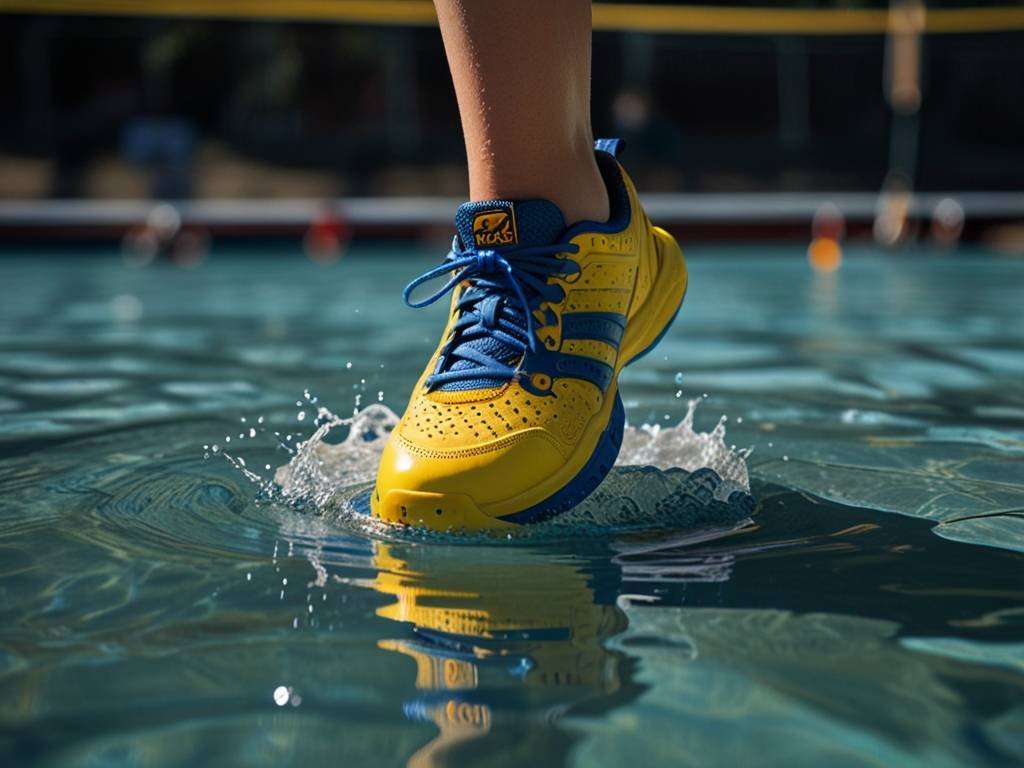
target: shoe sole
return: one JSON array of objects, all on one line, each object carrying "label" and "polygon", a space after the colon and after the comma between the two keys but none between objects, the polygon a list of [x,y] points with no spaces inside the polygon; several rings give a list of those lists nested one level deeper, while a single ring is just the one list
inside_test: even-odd
[{"label": "shoe sole", "polygon": [[[651,352],[669,331],[682,306],[688,286],[688,275],[684,258],[677,242],[664,230],[653,227],[658,257],[658,272],[651,283],[660,289],[653,291],[646,305],[640,309],[630,322],[620,349],[625,360],[617,369],[614,383],[614,399],[607,424],[586,464],[565,486],[544,500],[522,511],[496,518],[504,522],[520,525],[542,522],[565,512],[579,504],[599,486],[614,464],[620,450],[624,432],[625,414],[618,388],[617,378],[622,369]],[[631,351],[633,346],[640,346],[636,352]]]}]

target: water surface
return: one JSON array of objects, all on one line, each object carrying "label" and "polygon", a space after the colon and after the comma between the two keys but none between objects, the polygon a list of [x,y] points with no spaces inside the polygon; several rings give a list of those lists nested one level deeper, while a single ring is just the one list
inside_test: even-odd
[{"label": "water surface", "polygon": [[[697,398],[696,430],[710,432],[724,413],[727,443],[754,448],[746,462],[755,508],[725,506],[657,526],[491,544],[381,537],[338,512],[257,500],[259,488],[220,454],[244,457],[247,470],[269,478],[312,429],[317,405],[343,415],[377,402],[398,411],[435,340],[443,309],[411,312],[398,303],[402,284],[437,259],[437,252],[364,248],[329,268],[307,262],[297,252],[217,253],[197,268],[129,267],[114,253],[5,255],[0,262],[0,724],[0,763],[7,765],[793,765],[1007,765],[1024,761],[1024,274],[1021,265],[979,253],[882,255],[854,251],[834,276],[810,273],[799,248],[691,249],[693,288],[679,321],[662,346],[623,376],[629,421],[673,427]],[[372,453],[349,460],[352,487],[363,481]],[[629,468],[619,468],[615,486],[635,498]]]}]

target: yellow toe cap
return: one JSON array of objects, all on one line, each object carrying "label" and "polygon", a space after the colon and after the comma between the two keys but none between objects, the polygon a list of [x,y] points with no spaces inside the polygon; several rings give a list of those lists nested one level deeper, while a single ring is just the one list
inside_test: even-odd
[{"label": "yellow toe cap", "polygon": [[469,450],[444,452],[426,449],[406,439],[397,430],[392,435],[383,453],[371,505],[374,515],[391,523],[418,525],[441,530],[502,528],[510,525],[499,519],[502,515],[512,514],[542,501],[557,490],[557,484],[551,488],[553,476],[565,467],[566,459],[550,439],[538,430],[531,430]]}]

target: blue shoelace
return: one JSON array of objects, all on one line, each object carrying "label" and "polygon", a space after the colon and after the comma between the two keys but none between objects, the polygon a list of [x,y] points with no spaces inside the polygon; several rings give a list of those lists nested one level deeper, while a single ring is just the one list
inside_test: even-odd
[{"label": "blue shoelace", "polygon": [[[517,365],[527,350],[536,351],[533,310],[543,301],[558,302],[564,298],[563,288],[545,282],[553,274],[573,274],[581,270],[573,260],[556,258],[556,254],[578,252],[580,247],[568,242],[511,249],[504,251],[464,249],[456,237],[452,249],[443,263],[413,280],[403,291],[403,299],[410,308],[420,308],[433,304],[462,282],[469,281],[469,285],[458,298],[455,309],[458,315],[450,339],[443,349],[435,372],[426,379],[426,386],[431,389],[448,384],[481,380],[504,382],[513,379],[518,373]],[[454,273],[444,286],[422,300],[412,302],[411,295],[418,286],[448,273]],[[501,349],[510,353],[501,360],[486,350]]]}]

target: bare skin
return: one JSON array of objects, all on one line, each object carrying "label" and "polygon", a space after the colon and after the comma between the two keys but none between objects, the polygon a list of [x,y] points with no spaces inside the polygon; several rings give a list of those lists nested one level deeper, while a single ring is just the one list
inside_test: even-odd
[{"label": "bare skin", "polygon": [[467,152],[471,200],[545,198],[560,206],[569,224],[584,220],[606,221],[609,215],[608,195],[593,156],[590,110],[591,50],[592,18],[589,0],[434,0],[457,97]]}]

